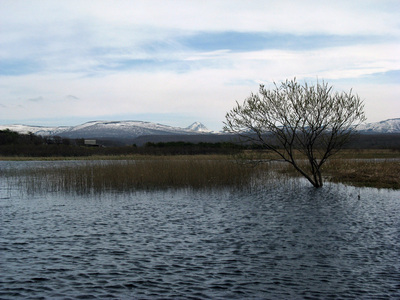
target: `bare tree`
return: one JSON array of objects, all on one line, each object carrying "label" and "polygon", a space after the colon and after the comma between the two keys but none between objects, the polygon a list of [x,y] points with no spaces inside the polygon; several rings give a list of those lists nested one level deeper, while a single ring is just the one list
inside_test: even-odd
[{"label": "bare tree", "polygon": [[[333,92],[332,87],[323,82],[315,85],[300,84],[294,79],[289,81],[282,82],[279,86],[275,83],[273,89],[267,90],[264,85],[260,85],[259,94],[252,94],[240,105],[237,101],[237,106],[227,113],[224,129],[227,132],[238,134],[248,141],[256,142],[279,155],[283,160],[289,163],[315,187],[323,187],[321,168],[328,158],[339,151],[349,140],[355,132],[358,125],[366,120],[364,112],[364,106],[358,95],[353,94],[351,89],[349,93],[343,92]],[[301,163],[305,158],[307,162],[305,166]]]}]

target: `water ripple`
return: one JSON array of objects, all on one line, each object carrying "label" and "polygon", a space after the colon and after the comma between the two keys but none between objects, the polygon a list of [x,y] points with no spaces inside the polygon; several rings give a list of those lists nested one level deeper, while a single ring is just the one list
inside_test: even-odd
[{"label": "water ripple", "polygon": [[123,194],[104,194],[90,197],[68,196],[56,194],[31,197],[14,194],[8,199],[0,199],[1,226],[0,231],[0,299],[31,299],[35,298],[64,299],[108,299],[112,298],[165,299],[253,299],[312,299],[345,298],[379,299],[400,298],[400,192],[370,189],[358,189],[333,184],[317,191],[300,183],[285,186],[273,185],[251,193],[228,190],[196,191],[185,190],[142,192]]}]

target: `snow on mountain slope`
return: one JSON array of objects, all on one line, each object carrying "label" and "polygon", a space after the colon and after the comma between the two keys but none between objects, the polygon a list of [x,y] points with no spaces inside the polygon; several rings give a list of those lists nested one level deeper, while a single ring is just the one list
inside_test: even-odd
[{"label": "snow on mountain slope", "polygon": [[[38,126],[16,125],[0,125],[0,130],[9,129],[21,133],[26,133],[31,132],[35,134],[44,136],[53,135],[57,135],[70,138],[89,138],[93,137],[100,138],[134,138],[145,135],[162,135],[199,134],[208,129],[202,124],[197,122],[192,124],[197,124],[197,127],[193,129],[187,128],[182,128],[169,126],[156,123],[140,121],[91,121],[80,125],[68,127],[46,127]],[[202,131],[197,128],[203,128]]]},{"label": "snow on mountain slope", "polygon": [[200,132],[209,132],[207,133],[211,132],[208,128],[201,123],[199,122],[195,122],[190,125],[191,126],[186,127],[187,130],[190,130]]},{"label": "snow on mountain slope", "polygon": [[86,137],[94,137],[103,138],[120,137],[131,138],[143,135],[149,135],[156,134],[160,135],[167,134],[191,134],[194,132],[180,128],[150,122],[136,121],[92,121],[71,128],[71,129],[60,134],[62,136],[71,138]]},{"label": "snow on mountain slope", "polygon": [[[17,125],[0,125],[0,130],[10,129],[10,130],[25,134],[31,132],[38,135],[45,136],[59,136],[71,138],[134,138],[147,135],[174,135],[203,134],[212,133],[204,125],[199,122],[195,122],[189,126],[185,128],[174,127],[156,123],[140,121],[129,121],[93,121],[75,126],[67,126],[51,127],[41,126]],[[396,118],[374,123],[360,125],[357,129],[360,133],[400,133],[400,118]]]},{"label": "snow on mountain slope", "polygon": [[400,133],[400,118],[396,118],[394,119],[390,119],[378,122],[372,123],[363,124],[357,127],[357,130],[362,133]]},{"label": "snow on mountain slope", "polygon": [[58,135],[63,132],[68,130],[72,127],[64,126],[54,127],[38,126],[24,125],[18,124],[15,124],[11,125],[0,125],[0,130],[4,130],[8,129],[22,134],[26,134],[30,132],[35,134],[38,135],[45,136]]}]

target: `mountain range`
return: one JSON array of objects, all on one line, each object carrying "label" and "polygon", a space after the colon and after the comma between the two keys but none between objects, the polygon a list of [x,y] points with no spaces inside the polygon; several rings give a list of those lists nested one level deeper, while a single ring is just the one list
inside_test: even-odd
[{"label": "mountain range", "polygon": [[372,123],[363,124],[357,127],[357,130],[361,133],[370,133],[374,134],[383,133],[400,133],[400,118],[393,118],[395,119],[390,119],[378,122]]},{"label": "mountain range", "polygon": [[0,125],[0,130],[10,129],[10,130],[25,134],[30,132],[37,135],[46,136],[58,136],[68,138],[99,138],[103,139],[112,138],[121,138],[125,139],[130,138],[136,138],[140,136],[157,135],[187,135],[211,133],[201,122],[195,122],[186,128],[174,127],[156,123],[140,121],[92,121],[76,126],[63,126],[53,127],[37,126],[14,124],[16,125]]},{"label": "mountain range", "polygon": [[[151,122],[137,121],[92,121],[76,126],[66,126],[50,127],[40,126],[18,125],[0,125],[0,130],[9,129],[21,133],[26,133],[30,132],[37,135],[46,136],[59,136],[69,138],[90,138],[105,139],[110,138],[135,139],[139,137],[146,136],[189,135],[210,135],[216,133],[209,130],[200,122],[196,122],[185,128],[175,127]],[[400,118],[396,118],[374,123],[362,124],[357,128],[360,133],[367,134],[396,133],[400,133]]]}]

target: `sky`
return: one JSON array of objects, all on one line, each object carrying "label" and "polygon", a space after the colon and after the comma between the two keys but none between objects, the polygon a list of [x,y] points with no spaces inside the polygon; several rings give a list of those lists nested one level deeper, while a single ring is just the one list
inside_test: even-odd
[{"label": "sky", "polygon": [[216,132],[222,129],[226,113],[235,106],[236,101],[242,102],[252,93],[258,92],[260,83],[271,89],[275,83],[295,78],[301,82],[315,83],[322,80],[333,86],[334,90],[347,92],[351,89],[364,101],[367,123],[400,117],[400,0],[394,0],[276,1],[270,0],[106,0],[0,0],[0,124],[18,124],[52,126],[75,125],[94,120],[136,120],[153,122],[185,128],[197,120]]}]

